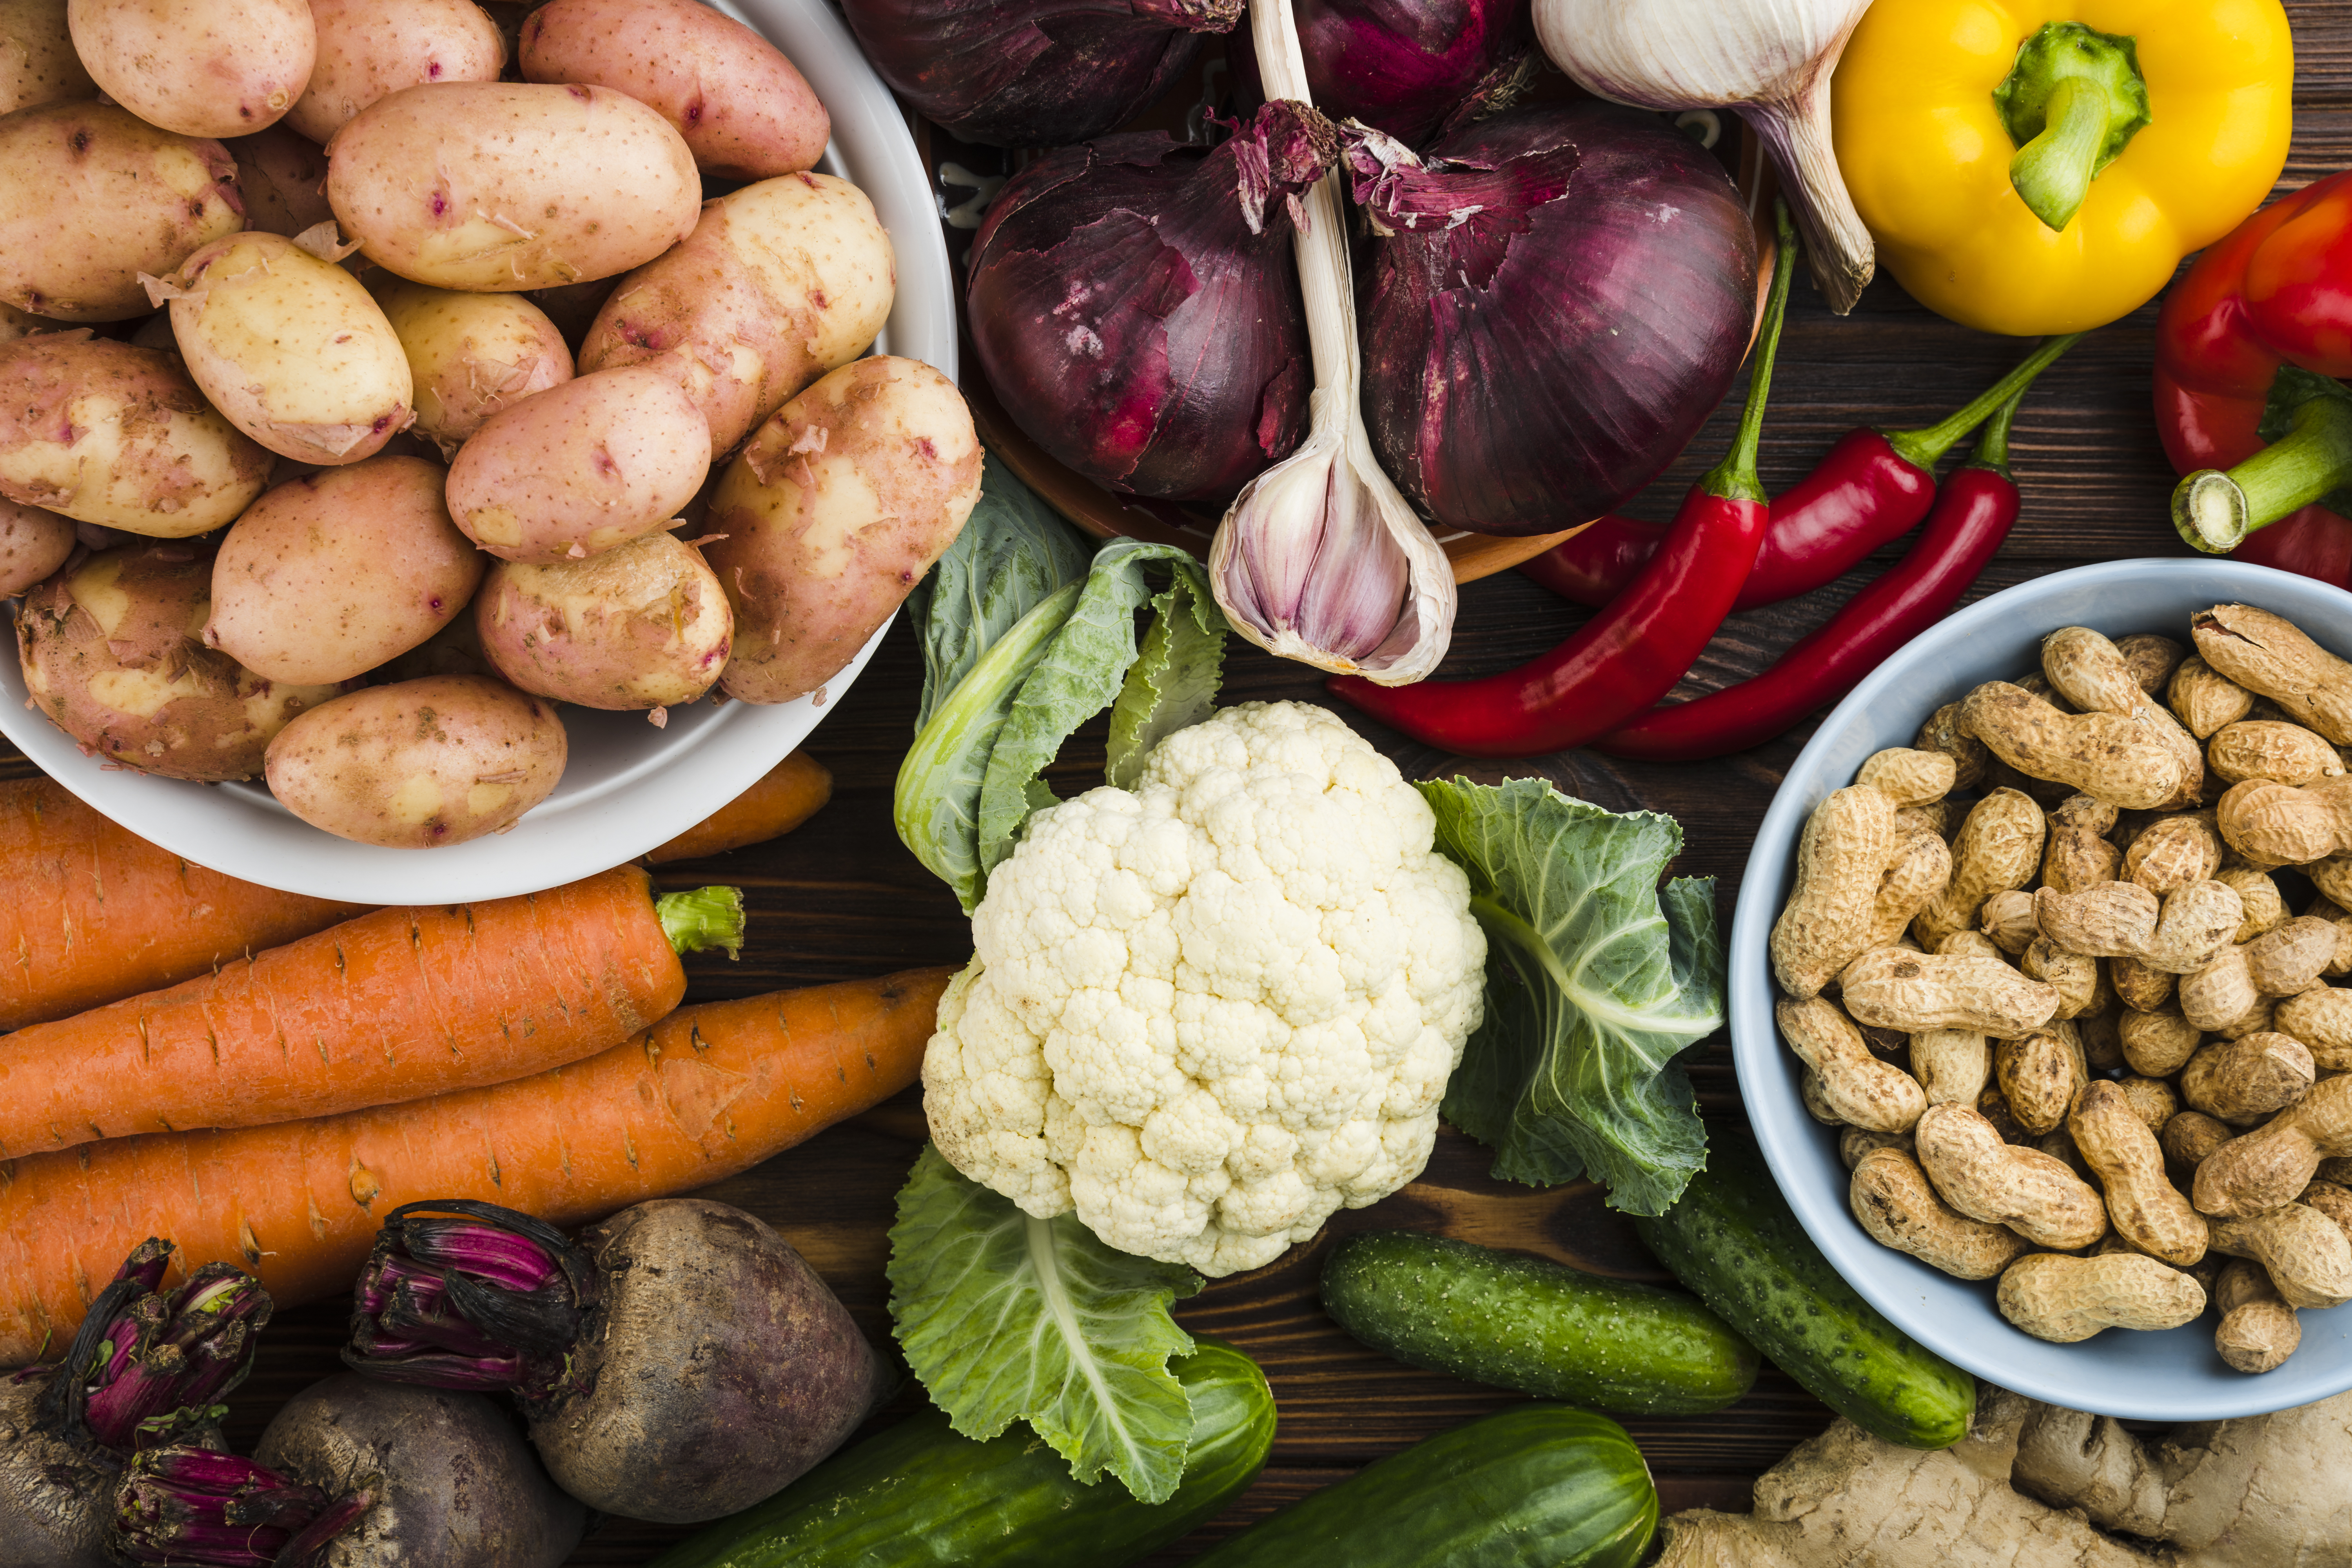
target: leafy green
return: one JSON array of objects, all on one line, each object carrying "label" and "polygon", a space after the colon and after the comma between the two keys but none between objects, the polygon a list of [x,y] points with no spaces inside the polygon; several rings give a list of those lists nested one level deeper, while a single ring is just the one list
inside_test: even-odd
[{"label": "leafy green", "polygon": [[1682,843],[1674,819],[1654,813],[1614,814],[1563,795],[1540,778],[1487,786],[1459,779],[1419,784],[1437,817],[1437,846],[1469,874],[1475,912],[1490,941],[1486,1020],[1471,1038],[1442,1106],[1445,1119],[1496,1151],[1496,1177],[1546,1185],[1588,1174],[1609,1188],[1610,1205],[1638,1215],[1663,1214],[1705,1162],[1706,1140],[1679,1054],[1724,1022],[1724,967],[1710,879],[1658,882]]},{"label": "leafy green", "polygon": [[927,1144],[898,1197],[887,1272],[895,1331],[912,1370],[959,1434],[984,1442],[1022,1419],[1071,1464],[1076,1479],[1092,1485],[1108,1469],[1147,1504],[1166,1500],[1181,1479],[1193,1426],[1189,1398],[1167,1362],[1193,1349],[1192,1340],[1169,1314],[1172,1300],[1198,1293],[1203,1280],[1189,1269],[1118,1252],[1099,1241],[1072,1213],[1042,1221],[958,1173],[935,1148]]},{"label": "leafy green", "polygon": [[[1146,752],[1167,733],[1208,716],[1219,678],[1227,627],[1199,563],[1179,548],[1118,539],[1094,552],[992,457],[984,471],[982,498],[957,541],[908,604],[925,650],[926,679],[917,737],[897,776],[893,810],[899,835],[920,860],[951,887],[968,914],[984,895],[987,874],[1011,853],[1029,816],[1056,800],[1038,776],[1072,732],[1108,706],[1113,708],[1109,778],[1132,784]],[[1139,653],[1135,619],[1147,599],[1156,613]],[[1153,595],[1144,569],[1157,563],[1169,571],[1169,585]]]},{"label": "leafy green", "polygon": [[925,665],[925,685],[915,727],[919,733],[940,702],[967,675],[983,652],[1041,602],[1086,574],[1092,545],[1013,474],[992,453],[984,453],[982,494],[953,543],[908,595],[907,610],[919,636]]}]

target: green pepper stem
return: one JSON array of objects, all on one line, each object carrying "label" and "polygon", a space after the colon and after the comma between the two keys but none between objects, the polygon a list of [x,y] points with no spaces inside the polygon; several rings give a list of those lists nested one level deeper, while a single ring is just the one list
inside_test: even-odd
[{"label": "green pepper stem", "polygon": [[2352,404],[2333,396],[2307,400],[2294,412],[2286,436],[2225,472],[2201,469],[2182,479],[2172,494],[2171,510],[2175,528],[2190,546],[2211,554],[2228,554],[2252,532],[2284,518],[2352,482]]},{"label": "green pepper stem", "polygon": [[744,940],[745,918],[740,890],[732,887],[713,886],[656,897],[655,901],[656,914],[674,950],[683,954],[717,947],[725,949],[730,960],[738,956]]},{"label": "green pepper stem", "polygon": [[1786,202],[1775,202],[1777,251],[1768,305],[1756,349],[1748,394],[1732,446],[1721,461],[1702,477],[1701,485],[1707,494],[1728,500],[1769,501],[1758,473],[1762,421],[1787,305],[1801,247]]},{"label": "green pepper stem", "polygon": [[1988,419],[2000,405],[2016,402],[2042,371],[2072,347],[2084,334],[2078,332],[2047,339],[2024,361],[1962,408],[1933,426],[1915,429],[1885,432],[1885,438],[1899,457],[1931,473],[1946,452]]},{"label": "green pepper stem", "polygon": [[2013,421],[2021,405],[2025,390],[2021,390],[1994,411],[1965,467],[1990,469],[2006,479],[2011,478],[2009,462],[2009,438]]},{"label": "green pepper stem", "polygon": [[2063,231],[2086,198],[2098,156],[2106,140],[2113,107],[2105,89],[2083,78],[2070,78],[2057,84],[2047,101],[2045,128],[2013,155],[2010,167],[2010,181],[2027,207],[2053,232]]}]

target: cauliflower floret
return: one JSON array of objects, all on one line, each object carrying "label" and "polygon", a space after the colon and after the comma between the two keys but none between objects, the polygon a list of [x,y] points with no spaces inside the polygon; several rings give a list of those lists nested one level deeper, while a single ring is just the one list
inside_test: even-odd
[{"label": "cauliflower floret", "polygon": [[936,1144],[957,1168],[1041,1218],[1072,1211],[1108,1245],[1220,1276],[1265,1265],[1316,1231],[1336,1209],[1372,1204],[1417,1176],[1429,1157],[1444,1089],[1481,1016],[1486,945],[1462,870],[1433,850],[1433,814],[1391,763],[1326,709],[1282,702],[1230,708],[1160,742],[1132,792],[1103,787],[1037,814],[972,918],[976,958],[944,996],[924,1065],[925,1107]]}]

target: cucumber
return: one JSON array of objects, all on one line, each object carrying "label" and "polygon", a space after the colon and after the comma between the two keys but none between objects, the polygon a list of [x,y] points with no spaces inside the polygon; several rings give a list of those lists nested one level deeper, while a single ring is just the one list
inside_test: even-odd
[{"label": "cucumber", "polygon": [[1634,1221],[1641,1238],[1675,1277],[1772,1362],[1834,1410],[1883,1440],[1924,1450],[1946,1447],[1966,1436],[1975,1405],[1974,1378],[1903,1334],[1845,1282],[1804,1232],[1755,1147],[1745,1140],[1717,1134],[1706,1167],[1664,1216]]},{"label": "cucumber", "polygon": [[1115,1477],[1088,1487],[1073,1480],[1068,1463],[1022,1424],[982,1444],[953,1434],[943,1413],[929,1410],[832,1458],[774,1496],[709,1527],[656,1559],[649,1568],[1114,1568],[1172,1542],[1223,1509],[1249,1486],[1266,1460],[1276,1424],[1273,1396],[1260,1368],[1232,1345],[1199,1337],[1192,1352],[1169,1363],[1189,1395],[1195,1421],[1183,1476],[1174,1495],[1160,1505],[1140,1504]]},{"label": "cucumber", "polygon": [[1324,1310],[1354,1337],[1402,1362],[1527,1394],[1618,1412],[1661,1415],[1708,1412],[1738,1401],[1753,1384],[1760,1363],[1757,1352],[1696,1300],[1682,1291],[1604,1278],[1550,1262],[1417,1232],[1365,1232],[1348,1237],[1330,1251],[1319,1282]]},{"label": "cucumber", "polygon": [[1646,1552],[1657,1522],[1658,1500],[1646,1464],[1628,1434],[1604,1416],[1562,1405],[1541,1404],[1514,1407],[1436,1436],[1384,1458],[1223,1542],[1193,1561],[1195,1568],[1633,1568]]}]

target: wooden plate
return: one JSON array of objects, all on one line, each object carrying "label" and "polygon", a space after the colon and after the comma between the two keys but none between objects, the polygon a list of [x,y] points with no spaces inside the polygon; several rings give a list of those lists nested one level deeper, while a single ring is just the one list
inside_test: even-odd
[{"label": "wooden plate", "polygon": [[[971,347],[962,286],[970,237],[1001,179],[1022,161],[1021,154],[961,143],[919,117],[915,121],[918,147],[931,173],[953,262],[959,324],[964,339],[962,385],[981,439],[1025,483],[1074,524],[1097,538],[1125,537],[1185,548],[1204,558],[1221,516],[1193,504],[1116,493],[1059,463],[1024,434],[996,395]],[[1589,523],[1542,535],[1492,535],[1456,531],[1438,535],[1458,584],[1510,569],[1590,527]],[[1775,185],[1759,143],[1741,128],[1734,169],[1759,239],[1758,323],[1769,291],[1776,254],[1770,208]],[[1129,130],[1165,129],[1182,136],[1224,67],[1222,58],[1212,57]],[[1739,123],[1726,112],[1725,132]]]}]

